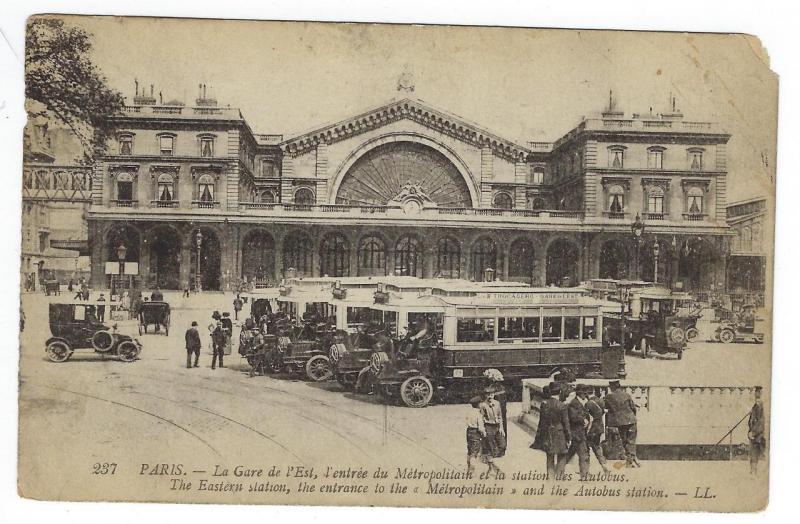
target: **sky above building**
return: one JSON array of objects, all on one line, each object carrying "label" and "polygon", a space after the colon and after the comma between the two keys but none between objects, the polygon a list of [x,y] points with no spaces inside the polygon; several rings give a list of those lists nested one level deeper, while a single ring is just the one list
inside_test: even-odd
[{"label": "sky above building", "polygon": [[[686,120],[718,122],[732,137],[729,143],[729,202],[773,193],[777,99],[777,77],[768,69],[766,53],[755,38],[739,35],[660,33],[355,24],[335,24],[101,17],[69,18],[69,22],[93,33],[93,58],[113,86],[132,101],[135,80],[147,91],[152,83],[165,102],[176,98],[191,106],[203,82],[220,104],[240,108],[254,132],[291,135],[351,116],[399,97],[412,96],[478,124],[499,135],[524,144],[530,141],[554,141],[580,122],[582,117],[594,115],[606,107],[611,89],[619,109],[629,113],[667,112],[673,95]],[[406,71],[413,75],[414,92],[397,91],[398,78]]]}]

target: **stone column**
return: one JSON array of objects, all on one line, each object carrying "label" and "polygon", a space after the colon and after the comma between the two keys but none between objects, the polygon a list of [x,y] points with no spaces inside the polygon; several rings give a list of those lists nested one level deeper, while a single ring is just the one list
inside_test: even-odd
[{"label": "stone column", "polygon": [[540,243],[541,249],[536,250],[534,267],[535,275],[535,285],[540,286],[546,286],[546,275],[547,245],[549,238],[546,234]]},{"label": "stone column", "polygon": [[272,229],[272,234],[274,242],[274,277],[276,282],[280,282],[283,276],[285,269],[283,266],[283,244],[285,236],[285,231],[283,227],[279,226]]}]

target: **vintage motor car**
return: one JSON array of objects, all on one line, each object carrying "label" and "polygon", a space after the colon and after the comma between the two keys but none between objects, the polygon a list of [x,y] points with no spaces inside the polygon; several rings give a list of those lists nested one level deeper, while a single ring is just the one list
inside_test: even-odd
[{"label": "vintage motor car", "polygon": [[714,340],[727,344],[734,343],[763,343],[765,334],[755,331],[756,321],[756,310],[754,305],[745,305],[739,313],[728,316],[728,318],[721,320],[715,331]]},{"label": "vintage motor car", "polygon": [[75,350],[91,348],[97,353],[103,355],[113,355],[125,362],[131,362],[137,359],[143,346],[137,339],[117,332],[115,326],[109,327],[98,321],[96,314],[97,308],[107,305],[102,302],[77,302],[73,303],[49,304],[49,323],[52,336],[45,341],[47,357],[52,361],[59,363],[67,361],[73,354]]},{"label": "vintage motor car", "polygon": [[153,333],[162,333],[168,336],[170,323],[170,305],[166,302],[160,302],[142,302],[139,306],[139,310],[138,314],[139,320],[138,329],[140,335],[148,333],[148,326],[153,326]]},{"label": "vintage motor car", "polygon": [[646,358],[653,352],[660,354],[674,354],[681,360],[689,336],[697,337],[696,323],[699,315],[685,313],[687,304],[692,302],[692,297],[686,293],[674,292],[667,288],[654,287],[647,289],[636,289],[629,293],[625,315],[626,335],[625,348],[629,351],[637,350],[642,358]]}]

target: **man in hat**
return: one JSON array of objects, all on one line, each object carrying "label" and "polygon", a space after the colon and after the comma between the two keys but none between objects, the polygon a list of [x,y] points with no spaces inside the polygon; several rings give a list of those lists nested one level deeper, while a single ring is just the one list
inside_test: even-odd
[{"label": "man in hat", "polygon": [[211,331],[212,345],[212,363],[211,368],[215,370],[217,361],[219,361],[219,367],[224,367],[223,361],[224,353],[225,336],[223,327],[221,321],[217,320],[215,323]]},{"label": "man in hat", "polygon": [[606,425],[610,428],[616,428],[620,437],[626,460],[626,467],[640,467],[636,454],[636,438],[637,434],[636,415],[637,409],[631,397],[617,379],[609,382],[610,391],[605,397],[605,407],[607,411]]},{"label": "man in hat", "polygon": [[540,404],[540,416],[535,441],[531,447],[543,450],[546,454],[547,472],[549,480],[554,480],[557,475],[562,475],[566,464],[566,458],[571,440],[571,429],[566,405],[559,399],[561,392],[560,384],[553,382],[543,388],[543,393],[547,398]]},{"label": "man in hat", "polygon": [[194,367],[198,367],[198,364],[201,346],[202,346],[199,333],[198,334],[197,325],[198,325],[196,321],[191,321],[191,327],[185,332],[185,341],[187,353],[187,361],[186,368],[192,368],[191,356],[194,355]]},{"label": "man in hat", "polygon": [[221,322],[223,330],[224,340],[223,348],[225,349],[225,353],[230,354],[230,346],[232,337],[233,329],[233,324],[229,312],[223,312]]},{"label": "man in hat", "polygon": [[588,399],[586,406],[591,418],[591,422],[587,432],[587,443],[590,450],[593,451],[604,472],[604,473],[610,473],[602,446],[602,441],[604,440],[605,430],[604,417],[605,413],[604,400],[600,398],[595,394]]},{"label": "man in hat", "polygon": [[588,386],[580,384],[576,387],[576,396],[568,403],[567,410],[570,424],[571,444],[567,454],[566,461],[568,463],[576,453],[578,455],[579,465],[580,479],[585,480],[589,472],[589,454],[587,438],[587,430],[591,421],[590,413],[586,405],[588,401]]},{"label": "man in hat", "polygon": [[[103,323],[105,319],[105,305],[98,305],[97,310],[98,322]],[[104,296],[104,293],[100,293],[100,295],[98,299],[97,298],[98,302],[105,302],[106,300]]]},{"label": "man in hat", "polygon": [[477,406],[483,417],[483,426],[486,433],[486,439],[484,440],[487,464],[489,464],[489,473],[493,469],[499,473],[501,469],[494,463],[494,459],[499,458],[506,454],[506,433],[503,427],[503,416],[500,410],[500,404],[494,396],[494,388],[486,387],[481,395],[481,403]]},{"label": "man in hat", "polygon": [[762,400],[762,387],[757,387],[754,394],[755,396],[754,403],[749,414],[748,423],[749,457],[751,474],[756,474],[759,460],[763,457],[766,446],[765,429],[765,421],[764,410]]}]

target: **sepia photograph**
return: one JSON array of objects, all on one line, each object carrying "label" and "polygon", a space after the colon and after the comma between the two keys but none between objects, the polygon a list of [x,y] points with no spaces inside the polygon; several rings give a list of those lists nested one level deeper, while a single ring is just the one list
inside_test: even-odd
[{"label": "sepia photograph", "polygon": [[744,34],[39,14],[25,22],[25,111],[21,182],[18,494],[32,500],[293,505],[748,512],[764,510],[769,492],[773,287],[778,80],[758,37]]}]

